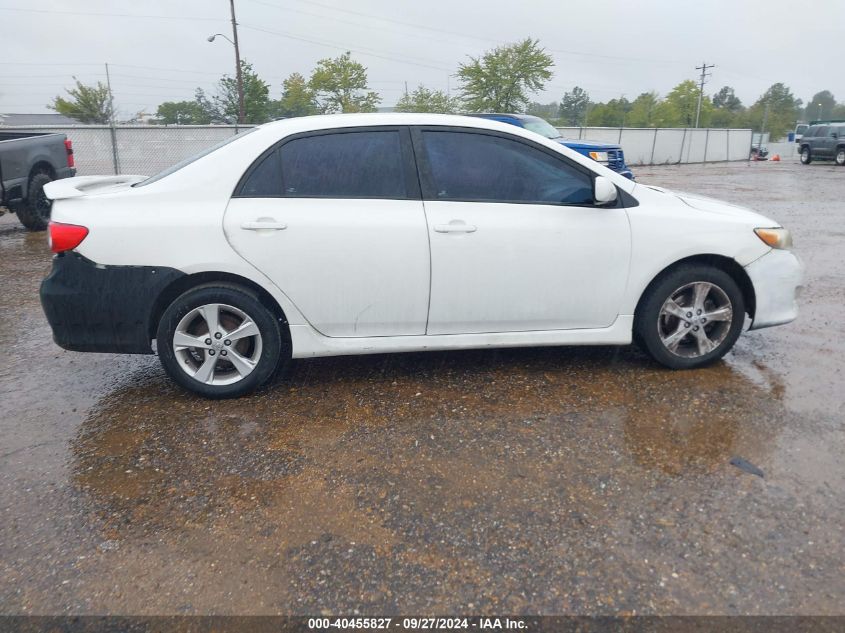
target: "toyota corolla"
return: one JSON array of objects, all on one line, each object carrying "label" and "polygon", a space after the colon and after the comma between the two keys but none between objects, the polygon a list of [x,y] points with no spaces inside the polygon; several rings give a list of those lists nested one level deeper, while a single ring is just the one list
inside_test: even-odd
[{"label": "toyota corolla", "polygon": [[797,317],[795,293],[803,272],[787,231],[776,221],[735,205],[638,184],[554,141],[508,124],[459,116],[420,114],[362,114],[295,118],[260,126],[155,176],[78,177],[49,183],[44,190],[53,201],[50,233],[54,267],[41,286],[41,300],[58,346],[74,351],[157,354],[166,372],[181,386],[212,398],[240,396],[263,384],[293,358],[408,351],[523,346],[640,344],[658,363],[679,369],[699,367],[725,356],[749,321],[751,330],[786,323]]}]

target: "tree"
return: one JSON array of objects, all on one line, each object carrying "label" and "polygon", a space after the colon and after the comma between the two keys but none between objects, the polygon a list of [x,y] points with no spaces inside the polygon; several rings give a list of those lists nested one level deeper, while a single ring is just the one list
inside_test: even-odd
[{"label": "tree", "polygon": [[555,120],[558,119],[559,113],[559,102],[551,102],[547,104],[543,104],[538,102],[531,102],[527,107],[526,112],[527,114],[540,117],[546,119],[551,119]]},{"label": "tree", "polygon": [[736,97],[734,89],[729,86],[724,86],[713,96],[712,101],[713,106],[717,109],[725,109],[731,112],[739,112],[743,107],[740,99]]},{"label": "tree", "polygon": [[583,124],[585,116],[590,104],[590,98],[588,93],[583,89],[576,85],[570,92],[566,92],[561,100],[558,112],[558,116],[565,125],[574,126],[579,126]]},{"label": "tree", "polygon": [[[773,139],[780,138],[793,129],[796,122],[802,113],[802,101],[794,96],[786,85],[782,83],[775,83],[750,107],[746,111],[741,120],[744,125],[752,128],[756,131],[767,131]],[[764,117],[766,121],[765,130],[762,130]],[[766,107],[768,103],[768,114],[766,114]]]},{"label": "tree", "polygon": [[480,58],[470,57],[469,63],[461,64],[457,74],[462,87],[462,95],[467,110],[471,112],[491,111],[496,112],[523,112],[529,102],[529,95],[541,90],[552,76],[553,59],[539,45],[539,41],[528,38],[513,45],[501,46],[486,52]]},{"label": "tree", "polygon": [[626,122],[629,127],[653,127],[656,116],[656,112],[660,101],[656,92],[644,92],[637,97],[632,103],[628,113]]},{"label": "tree", "polygon": [[100,82],[93,86],[84,85],[74,76],[76,87],[65,90],[72,99],[66,99],[60,96],[55,97],[53,103],[48,105],[47,107],[63,115],[77,120],[83,123],[94,123],[105,124],[110,122],[113,114],[108,87]]},{"label": "tree", "polygon": [[627,115],[631,108],[631,103],[622,96],[618,99],[613,99],[605,103],[601,103],[592,105],[586,118],[591,126],[620,127],[625,125]]},{"label": "tree", "polygon": [[[696,122],[696,117],[699,95],[699,87],[693,80],[686,80],[677,85],[666,97],[656,109],[656,121],[659,126],[666,127],[693,127]],[[704,96],[701,103],[700,126],[704,127],[708,125],[713,106],[709,97]]]},{"label": "tree", "polygon": [[156,122],[160,124],[170,125],[174,124],[191,125],[205,125],[211,123],[211,116],[196,99],[192,101],[164,102],[158,106],[156,114]]},{"label": "tree", "polygon": [[444,113],[449,114],[458,112],[460,108],[460,100],[454,97],[451,97],[441,90],[431,90],[420,84],[413,92],[404,94],[397,103],[396,107],[396,111],[401,112],[415,112]]},{"label": "tree", "polygon": [[[269,97],[269,85],[261,79],[253,69],[252,65],[245,60],[241,60],[241,69],[244,97],[244,122],[251,124],[261,124],[271,119],[273,114],[273,105]],[[218,82],[217,92],[212,98],[212,117],[215,122],[236,122],[238,118],[238,100],[237,79],[225,74]]]},{"label": "tree", "polygon": [[361,64],[351,59],[351,53],[347,52],[336,58],[327,58],[319,60],[309,81],[309,87],[314,93],[321,113],[352,112],[374,112],[381,99],[377,93],[368,90],[367,69]]},{"label": "tree", "polygon": [[828,120],[833,118],[833,112],[837,104],[833,95],[829,90],[824,90],[815,94],[807,103],[804,115],[806,121],[819,120]]},{"label": "tree", "polygon": [[308,83],[302,75],[298,73],[293,73],[288,78],[283,81],[283,91],[278,108],[280,116],[289,117],[295,117],[316,114],[318,111],[313,91],[309,88]]}]

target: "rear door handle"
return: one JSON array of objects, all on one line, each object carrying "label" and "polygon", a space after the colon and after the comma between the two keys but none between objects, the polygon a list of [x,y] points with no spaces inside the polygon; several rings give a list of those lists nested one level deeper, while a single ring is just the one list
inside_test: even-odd
[{"label": "rear door handle", "polygon": [[268,220],[259,220],[257,221],[249,221],[241,223],[241,228],[245,230],[284,230],[288,226],[284,223]]},{"label": "rear door handle", "polygon": [[477,227],[474,225],[469,225],[462,222],[453,221],[448,224],[442,224],[434,225],[434,231],[440,233],[471,233],[476,231]]}]

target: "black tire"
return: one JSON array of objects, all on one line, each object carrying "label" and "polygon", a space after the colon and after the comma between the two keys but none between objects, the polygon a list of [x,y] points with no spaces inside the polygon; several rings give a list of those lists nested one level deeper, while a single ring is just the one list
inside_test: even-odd
[{"label": "black tire", "polygon": [[[720,269],[704,265],[691,264],[679,266],[663,275],[653,282],[645,292],[638,307],[634,325],[635,339],[657,362],[673,369],[691,369],[709,364],[723,357],[733,346],[741,333],[745,316],[745,305],[741,289],[729,274]],[[700,355],[686,356],[670,351],[661,338],[660,328],[671,325],[665,320],[673,317],[661,317],[661,311],[665,302],[681,289],[696,282],[707,282],[721,291],[730,302],[731,314],[730,321],[699,323],[693,309],[688,314],[694,315],[689,321],[677,319],[675,324],[680,332],[683,323],[690,323],[689,334],[680,339],[684,346],[678,350]],[[696,327],[702,327],[702,332],[708,331],[721,341],[710,352],[701,354],[691,330]]]},{"label": "black tire", "polygon": [[27,196],[23,204],[17,211],[20,222],[30,231],[42,231],[46,229],[50,221],[51,203],[44,194],[43,187],[54,179],[46,172],[38,172],[31,177],[28,186]]},{"label": "black tire", "polygon": [[[282,334],[279,319],[250,291],[239,286],[220,284],[209,284],[189,290],[173,301],[161,317],[157,330],[157,348],[160,361],[168,375],[179,385],[204,397],[213,399],[234,398],[250,393],[268,381],[277,370],[282,370],[291,356]],[[255,358],[256,363],[251,372],[230,384],[208,384],[191,376],[187,373],[196,366],[192,364],[192,358],[198,357],[200,363],[210,359],[207,351],[180,352],[178,356],[173,344],[174,336],[181,321],[194,310],[210,304],[220,304],[240,310],[254,322],[260,335],[256,340],[261,347]],[[225,351],[218,351],[218,360],[214,362],[216,377],[218,369],[229,367]],[[226,331],[226,325],[221,316],[221,325]],[[182,369],[183,362],[191,369]],[[220,350],[234,350],[232,346]],[[195,355],[187,358],[188,352]],[[206,334],[197,334],[198,338]]]},{"label": "black tire", "polygon": [[845,147],[838,147],[836,150],[835,161],[836,166],[845,166]]},{"label": "black tire", "polygon": [[812,163],[812,157],[809,146],[804,146],[801,150],[800,158],[800,162],[806,165]]}]

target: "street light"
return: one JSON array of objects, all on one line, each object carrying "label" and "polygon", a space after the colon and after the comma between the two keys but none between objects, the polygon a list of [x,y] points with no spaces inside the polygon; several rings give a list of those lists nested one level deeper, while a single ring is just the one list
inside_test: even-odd
[{"label": "street light", "polygon": [[820,103],[817,104],[818,108],[818,114],[817,116],[818,120],[821,120],[822,108],[822,104]]},{"label": "street light", "polygon": [[234,0],[229,0],[230,4],[233,39],[230,38],[220,33],[213,34],[207,38],[207,42],[214,42],[215,38],[219,36],[227,40],[233,45],[235,53],[236,69],[236,76],[238,99],[238,123],[241,124],[245,123],[244,99],[243,82],[241,68],[236,17],[235,14]]}]

